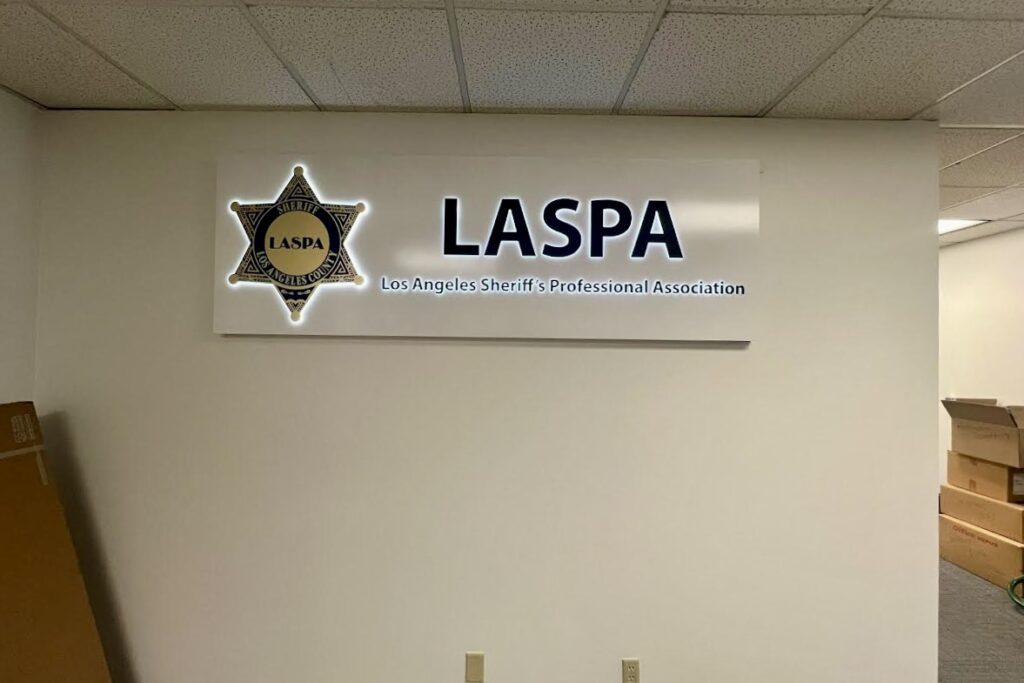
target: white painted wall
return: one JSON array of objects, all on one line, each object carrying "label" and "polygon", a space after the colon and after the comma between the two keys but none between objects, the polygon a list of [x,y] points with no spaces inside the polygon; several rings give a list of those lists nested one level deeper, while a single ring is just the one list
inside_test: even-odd
[{"label": "white painted wall", "polygon": [[37,245],[33,214],[33,123],[36,112],[33,107],[0,90],[0,318],[0,403],[31,399],[33,395],[37,273]]},{"label": "white painted wall", "polygon": [[[993,397],[1008,405],[1024,405],[1024,356],[1021,351],[1024,340],[1024,231],[1014,231],[945,247],[940,252],[940,396]],[[950,446],[950,425],[948,416],[940,405],[940,469],[945,480],[946,453]]]},{"label": "white painted wall", "polygon": [[[937,187],[934,132],[931,124],[567,117],[208,113],[55,113],[44,116],[40,175],[41,273],[37,390],[42,410],[66,425],[65,457],[73,457],[96,530],[137,680],[147,683],[324,681],[461,682],[463,651],[485,650],[489,682],[615,683],[621,657],[640,656],[645,683],[765,681],[933,683],[936,677],[937,581],[935,506],[937,269],[934,230]],[[758,159],[763,163],[761,237],[766,286],[757,314],[757,342],[745,350],[698,346],[300,338],[219,338],[211,332],[216,161],[220,154],[249,152],[487,154]]]}]

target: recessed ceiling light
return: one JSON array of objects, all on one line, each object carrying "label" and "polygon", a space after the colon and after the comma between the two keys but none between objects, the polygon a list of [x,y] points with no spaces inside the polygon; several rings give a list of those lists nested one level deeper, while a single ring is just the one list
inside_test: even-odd
[{"label": "recessed ceiling light", "polygon": [[975,226],[987,222],[984,220],[962,219],[938,219],[938,233],[941,235]]}]

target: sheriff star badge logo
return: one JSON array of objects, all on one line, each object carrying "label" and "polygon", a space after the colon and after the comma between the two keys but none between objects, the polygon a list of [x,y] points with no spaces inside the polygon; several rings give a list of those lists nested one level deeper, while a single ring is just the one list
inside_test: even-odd
[{"label": "sheriff star badge logo", "polygon": [[278,198],[270,203],[241,204],[233,201],[231,207],[249,240],[249,244],[229,282],[233,284],[244,282],[271,284],[276,288],[289,311],[293,321],[299,321],[303,309],[320,285],[338,283],[363,284],[364,278],[357,273],[345,246],[345,242],[357,218],[366,208],[363,203],[352,205],[322,203],[304,177],[304,169],[299,165]]}]

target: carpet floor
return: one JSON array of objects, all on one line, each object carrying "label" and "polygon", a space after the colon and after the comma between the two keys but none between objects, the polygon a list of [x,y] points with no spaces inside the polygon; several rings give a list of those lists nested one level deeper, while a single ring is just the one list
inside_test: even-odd
[{"label": "carpet floor", "polygon": [[940,567],[939,659],[939,683],[1024,683],[1024,610],[1013,605],[1005,591],[943,560]]}]

